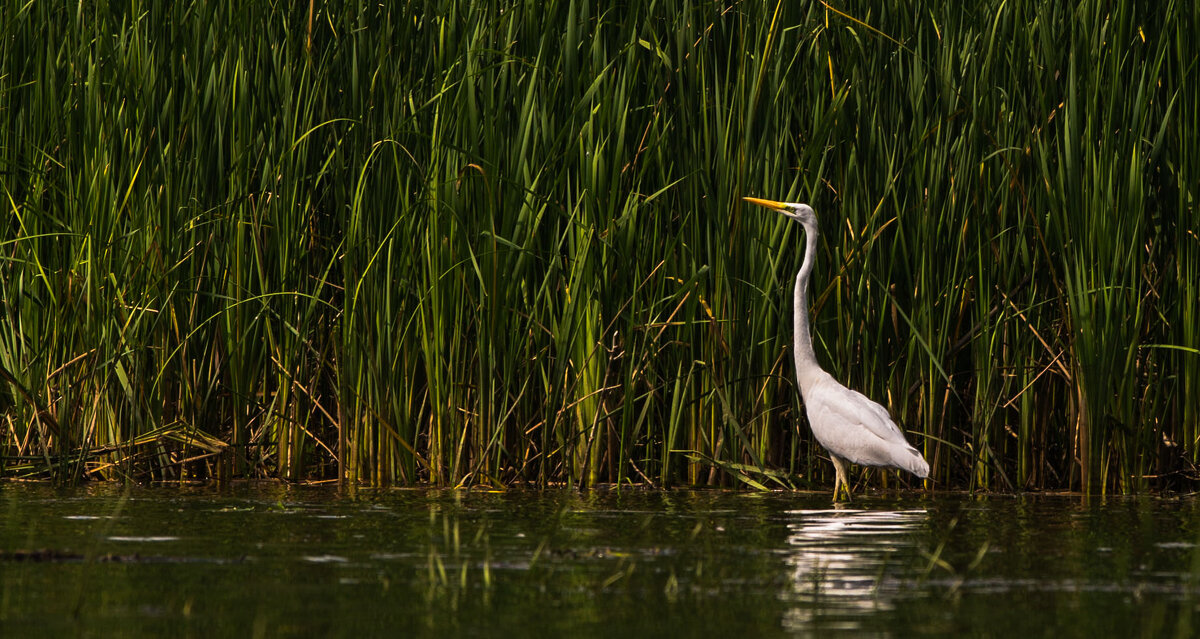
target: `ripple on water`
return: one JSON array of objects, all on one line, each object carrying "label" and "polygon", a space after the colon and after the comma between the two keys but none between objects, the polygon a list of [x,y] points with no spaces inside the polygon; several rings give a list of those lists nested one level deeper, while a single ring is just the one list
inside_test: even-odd
[{"label": "ripple on water", "polygon": [[791,567],[792,587],[781,596],[795,604],[784,617],[784,626],[794,630],[810,627],[813,622],[819,620],[822,628],[851,631],[859,628],[859,621],[871,613],[892,610],[902,588],[894,579],[884,580],[883,576],[891,555],[904,550],[913,551],[916,536],[927,519],[928,513],[922,509],[895,511],[843,509],[789,511],[786,563]]}]

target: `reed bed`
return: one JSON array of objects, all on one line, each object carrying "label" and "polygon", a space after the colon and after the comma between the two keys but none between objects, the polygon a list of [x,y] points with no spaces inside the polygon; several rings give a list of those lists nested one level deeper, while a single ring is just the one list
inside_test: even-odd
[{"label": "reed bed", "polygon": [[[518,2],[4,2],[0,25],[0,170],[6,221],[0,227],[0,474],[10,477],[173,479],[269,476],[372,484],[680,484],[822,487],[833,477],[806,428],[790,365],[790,288],[802,251],[799,226],[739,202],[744,194],[813,203],[824,227],[812,294],[817,356],[835,377],[886,404],[933,466],[931,487],[1121,491],[1192,486],[1200,453],[1200,77],[1200,9],[1193,3],[900,2]],[[864,482],[895,485],[896,475],[874,472]]]}]

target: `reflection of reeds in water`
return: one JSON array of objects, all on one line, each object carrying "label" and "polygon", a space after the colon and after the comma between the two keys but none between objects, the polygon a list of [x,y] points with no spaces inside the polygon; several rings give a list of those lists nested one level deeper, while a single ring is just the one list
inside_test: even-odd
[{"label": "reflection of reeds in water", "polygon": [[840,508],[829,510],[799,510],[788,513],[796,519],[789,525],[787,564],[792,567],[792,586],[783,596],[794,604],[784,618],[785,625],[794,630],[812,631],[834,629],[852,630],[858,628],[861,618],[873,612],[892,609],[897,589],[897,579],[888,576],[906,566],[892,564],[893,556],[915,547],[914,535],[927,519],[926,510],[882,511]]}]

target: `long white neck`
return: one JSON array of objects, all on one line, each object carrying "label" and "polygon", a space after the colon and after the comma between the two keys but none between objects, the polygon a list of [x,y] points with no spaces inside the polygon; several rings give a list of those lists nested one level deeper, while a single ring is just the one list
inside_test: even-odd
[{"label": "long white neck", "polygon": [[811,373],[820,371],[813,348],[807,300],[807,288],[815,260],[815,255],[818,239],[818,230],[816,225],[804,225],[806,233],[806,247],[802,265],[795,279],[793,315],[794,351],[797,379],[802,390],[807,387],[807,378],[811,378]]}]

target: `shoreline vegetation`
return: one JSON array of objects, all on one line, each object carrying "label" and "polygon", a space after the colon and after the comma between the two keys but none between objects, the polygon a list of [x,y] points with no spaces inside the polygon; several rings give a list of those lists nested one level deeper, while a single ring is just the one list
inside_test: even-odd
[{"label": "shoreline vegetation", "polygon": [[[740,203],[743,195],[810,202],[823,225],[810,299],[817,360],[837,379],[885,405],[928,461],[937,488],[1122,493],[1193,488],[1200,471],[1200,7],[1194,3],[907,3],[831,2],[628,3],[608,9],[581,2],[29,2],[2,0],[0,39],[0,478],[177,480],[269,477],[376,485],[698,485],[815,488],[831,484],[834,472],[807,430],[790,363],[791,282],[803,254],[797,225]],[[921,487],[892,473],[872,472],[859,485]]]}]

